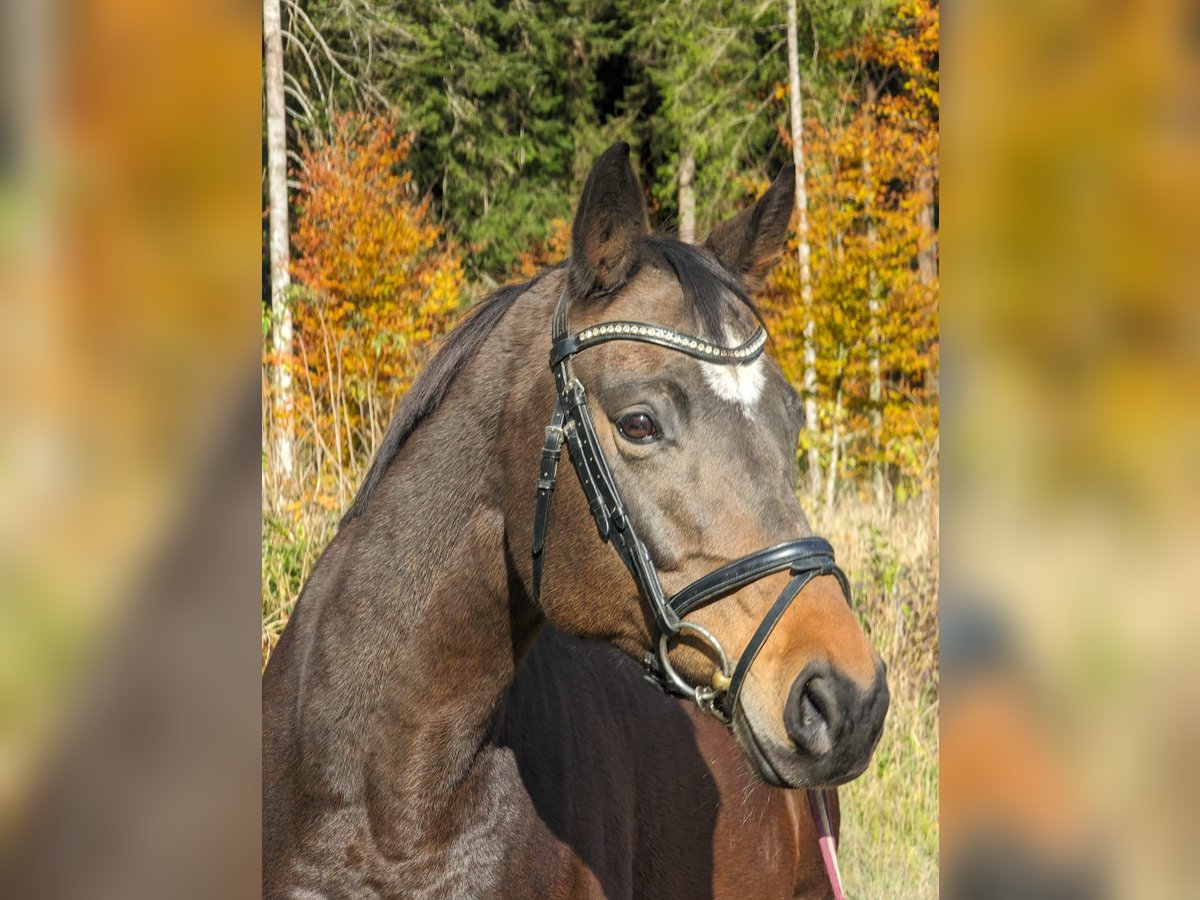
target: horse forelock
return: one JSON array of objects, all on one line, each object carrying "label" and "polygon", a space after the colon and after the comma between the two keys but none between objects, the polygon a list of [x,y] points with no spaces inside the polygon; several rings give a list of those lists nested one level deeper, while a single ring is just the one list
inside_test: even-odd
[{"label": "horse forelock", "polygon": [[742,280],[730,273],[705,248],[681,242],[668,236],[651,235],[643,238],[640,249],[642,263],[652,262],[665,265],[674,275],[682,291],[686,307],[691,311],[701,336],[720,343],[724,341],[731,311],[741,307],[748,311],[760,325],[764,324],[760,312],[750,296]]}]

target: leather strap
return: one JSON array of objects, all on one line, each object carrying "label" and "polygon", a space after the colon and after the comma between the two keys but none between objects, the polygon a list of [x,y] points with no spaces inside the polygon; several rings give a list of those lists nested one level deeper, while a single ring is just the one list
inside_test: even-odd
[{"label": "leather strap", "polygon": [[721,599],[766,576],[787,570],[804,561],[833,561],[833,549],[825,539],[820,537],[807,537],[782,543],[742,557],[700,578],[670,598],[669,605],[680,618],[701,607]]},{"label": "leather strap", "polygon": [[792,569],[794,576],[776,600],[761,622],[742,653],[735,667],[723,704],[725,714],[731,721],[736,711],[744,681],[755,659],[777,625],[779,620],[803,588],[816,577],[823,575],[836,575],[849,605],[850,601],[850,588],[845,575],[836,565],[831,552],[811,557]]},{"label": "leather strap", "polygon": [[677,619],[669,608],[656,570],[644,545],[635,533],[607,462],[600,449],[582,385],[572,380],[565,398],[567,423],[564,427],[570,458],[589,504],[600,537],[611,543],[630,572],[649,606],[657,626],[663,633],[674,634],[677,630]]},{"label": "leather strap", "polygon": [[550,425],[546,427],[537,491],[532,548],[533,562],[533,592],[535,601],[540,601],[540,590],[544,564],[544,551],[548,530],[550,504],[555,485],[564,437],[563,427],[564,415],[563,405],[560,399],[553,412]]}]

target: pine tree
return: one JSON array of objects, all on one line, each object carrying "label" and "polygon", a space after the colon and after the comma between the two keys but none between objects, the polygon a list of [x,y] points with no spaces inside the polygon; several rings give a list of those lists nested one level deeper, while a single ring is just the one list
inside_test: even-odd
[{"label": "pine tree", "polygon": [[[408,164],[417,187],[431,196],[434,213],[467,248],[471,276],[501,279],[529,246],[545,236],[550,221],[568,215],[570,199],[589,162],[620,129],[620,122],[605,123],[601,86],[597,74],[617,45],[608,35],[613,23],[603,18],[608,5],[581,0],[500,5],[459,0],[421,0],[392,7],[345,5],[329,0],[309,3],[310,17],[362,91],[382,97],[397,111],[399,126],[416,134]],[[350,87],[343,87],[343,103],[353,102]]]},{"label": "pine tree", "polygon": [[629,75],[622,106],[634,119],[635,135],[662,223],[677,224],[684,239],[701,240],[709,227],[747,199],[747,171],[767,180],[783,159],[772,160],[775,127],[768,110],[773,85],[786,71],[781,49],[784,35],[774,3],[747,3],[730,0],[684,0],[668,4],[648,4],[626,0],[617,5]]}]

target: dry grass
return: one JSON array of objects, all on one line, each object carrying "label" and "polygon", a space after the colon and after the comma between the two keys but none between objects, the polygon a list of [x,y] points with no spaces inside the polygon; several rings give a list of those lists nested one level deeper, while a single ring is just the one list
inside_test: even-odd
[{"label": "dry grass", "polygon": [[855,605],[888,667],[892,702],[884,733],[871,765],[863,777],[841,790],[842,820],[841,865],[849,896],[908,899],[938,896],[938,636],[937,632],[938,532],[936,495],[932,492],[913,499],[893,513],[853,500],[814,516],[814,528],[832,541],[855,589]]},{"label": "dry grass", "polygon": [[306,581],[317,558],[336,533],[337,514],[313,505],[291,510],[286,505],[280,513],[271,513],[264,510],[262,528],[262,661],[264,666],[288,620],[300,591]]}]

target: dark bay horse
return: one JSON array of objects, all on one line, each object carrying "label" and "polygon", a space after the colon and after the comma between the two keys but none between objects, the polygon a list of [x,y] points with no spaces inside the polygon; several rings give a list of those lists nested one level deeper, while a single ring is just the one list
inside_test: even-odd
[{"label": "dark bay horse", "polygon": [[[805,890],[804,826],[792,788],[834,787],[862,773],[878,740],[889,700],[883,666],[846,601],[848,586],[826,543],[812,536],[795,494],[800,399],[768,357],[747,292],[770,268],[784,244],[795,184],[790,166],[754,206],[716,228],[701,248],[648,234],[643,199],[623,143],[602,154],[587,179],[574,221],[571,260],[526,284],[501,289],[456,329],[404,399],[342,527],[314,568],[263,677],[263,890],[268,897],[785,896]],[[689,712],[609,658],[571,649],[563,634],[530,651],[547,622],[569,635],[607,643],[698,703]],[[563,448],[579,479],[554,478]]]}]

